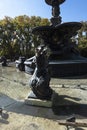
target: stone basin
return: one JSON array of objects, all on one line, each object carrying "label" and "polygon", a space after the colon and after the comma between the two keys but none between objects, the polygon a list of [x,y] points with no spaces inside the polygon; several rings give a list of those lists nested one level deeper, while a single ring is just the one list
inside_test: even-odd
[{"label": "stone basin", "polygon": [[[55,26],[42,26],[33,28],[32,34],[33,32],[33,34],[41,36],[41,38],[45,39],[46,41],[46,37],[50,42],[45,43],[48,44],[50,43],[51,44],[52,39],[54,42],[54,35],[56,40],[57,37],[58,40],[57,41],[61,40],[59,39],[64,39],[68,37],[68,38],[72,37],[72,36],[77,34],[77,31],[81,28],[82,24],[79,22],[68,22],[60,24],[59,24],[54,27]],[[55,46],[57,45],[55,44],[54,44]]]},{"label": "stone basin", "polygon": [[[58,61],[50,61],[49,64],[50,72],[52,77],[60,77],[75,76],[83,75],[87,74],[87,60],[65,60],[61,61],[62,60]],[[24,65],[25,63],[25,72],[31,74],[33,74],[35,67],[36,66],[32,67],[31,64],[32,61],[25,61]]]},{"label": "stone basin", "polygon": [[53,61],[49,63],[50,69],[51,71],[52,69],[51,73],[52,77],[64,77],[73,76],[86,75],[87,73],[87,61],[83,60],[85,61],[79,60],[75,60],[71,61]]}]

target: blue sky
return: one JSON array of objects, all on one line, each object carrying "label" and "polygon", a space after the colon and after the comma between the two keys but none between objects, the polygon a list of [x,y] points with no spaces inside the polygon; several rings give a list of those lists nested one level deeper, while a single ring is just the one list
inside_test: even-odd
[{"label": "blue sky", "polygon": [[[5,15],[6,16],[9,16],[13,18],[20,15],[37,16],[39,16],[43,18],[47,18],[50,19],[51,17],[51,6],[48,6],[45,2],[45,0],[0,0],[0,19],[3,19]],[[67,0],[60,6],[61,12],[62,20],[63,22],[74,21],[87,21],[87,0]]]}]

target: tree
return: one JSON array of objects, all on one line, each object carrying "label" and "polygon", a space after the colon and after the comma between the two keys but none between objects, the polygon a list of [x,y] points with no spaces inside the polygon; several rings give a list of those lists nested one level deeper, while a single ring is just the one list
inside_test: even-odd
[{"label": "tree", "polygon": [[78,35],[78,43],[79,41],[78,47],[80,51],[83,56],[87,57],[87,21],[83,22],[82,20],[81,24],[82,22],[82,28],[79,30]]},{"label": "tree", "polygon": [[37,26],[40,26],[49,25],[50,23],[48,19],[46,19],[39,17],[34,16],[30,17],[25,15],[16,17],[13,19],[7,16],[2,20],[0,20],[0,55],[5,55],[11,59],[17,55],[22,55],[28,57],[32,56],[33,54],[34,56],[34,51],[35,49],[40,43],[41,42],[39,38],[37,38],[39,37],[32,34],[32,29]]}]

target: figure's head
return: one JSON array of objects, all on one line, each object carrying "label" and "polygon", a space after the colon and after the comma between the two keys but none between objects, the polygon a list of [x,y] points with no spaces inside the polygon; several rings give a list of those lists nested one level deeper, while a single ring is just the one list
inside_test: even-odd
[{"label": "figure's head", "polygon": [[35,51],[36,59],[36,66],[38,69],[39,70],[44,70],[45,69],[47,65],[46,66],[47,62],[47,48],[44,46],[38,46],[40,47],[36,48],[36,53]]},{"label": "figure's head", "polygon": [[46,55],[47,49],[45,46],[46,45],[41,45],[37,48],[36,47],[35,53],[37,58],[38,57],[42,55]]}]

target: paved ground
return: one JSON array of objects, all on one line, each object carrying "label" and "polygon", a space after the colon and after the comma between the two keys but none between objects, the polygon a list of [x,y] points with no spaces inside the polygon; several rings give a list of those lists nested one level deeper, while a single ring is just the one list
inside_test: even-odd
[{"label": "paved ground", "polygon": [[[68,117],[73,114],[76,116],[77,121],[82,122],[87,122],[87,76],[74,77],[68,78],[60,78],[52,79],[50,83],[50,85],[52,88],[56,93],[56,95],[54,97],[53,104],[56,104],[56,107],[51,108],[47,108],[31,106],[25,104],[24,101],[25,97],[26,97],[30,90],[29,85],[29,80],[31,76],[23,72],[19,72],[18,69],[17,71],[13,64],[10,64],[9,67],[4,67],[4,68],[0,66],[0,106],[4,108],[3,115],[3,119],[1,116],[0,121],[0,129],[3,130],[64,130],[67,128],[64,126],[60,126],[58,123],[58,121],[62,121],[66,119]],[[86,127],[82,128],[81,127],[79,128],[74,128],[77,130],[87,130],[87,128]]]}]

